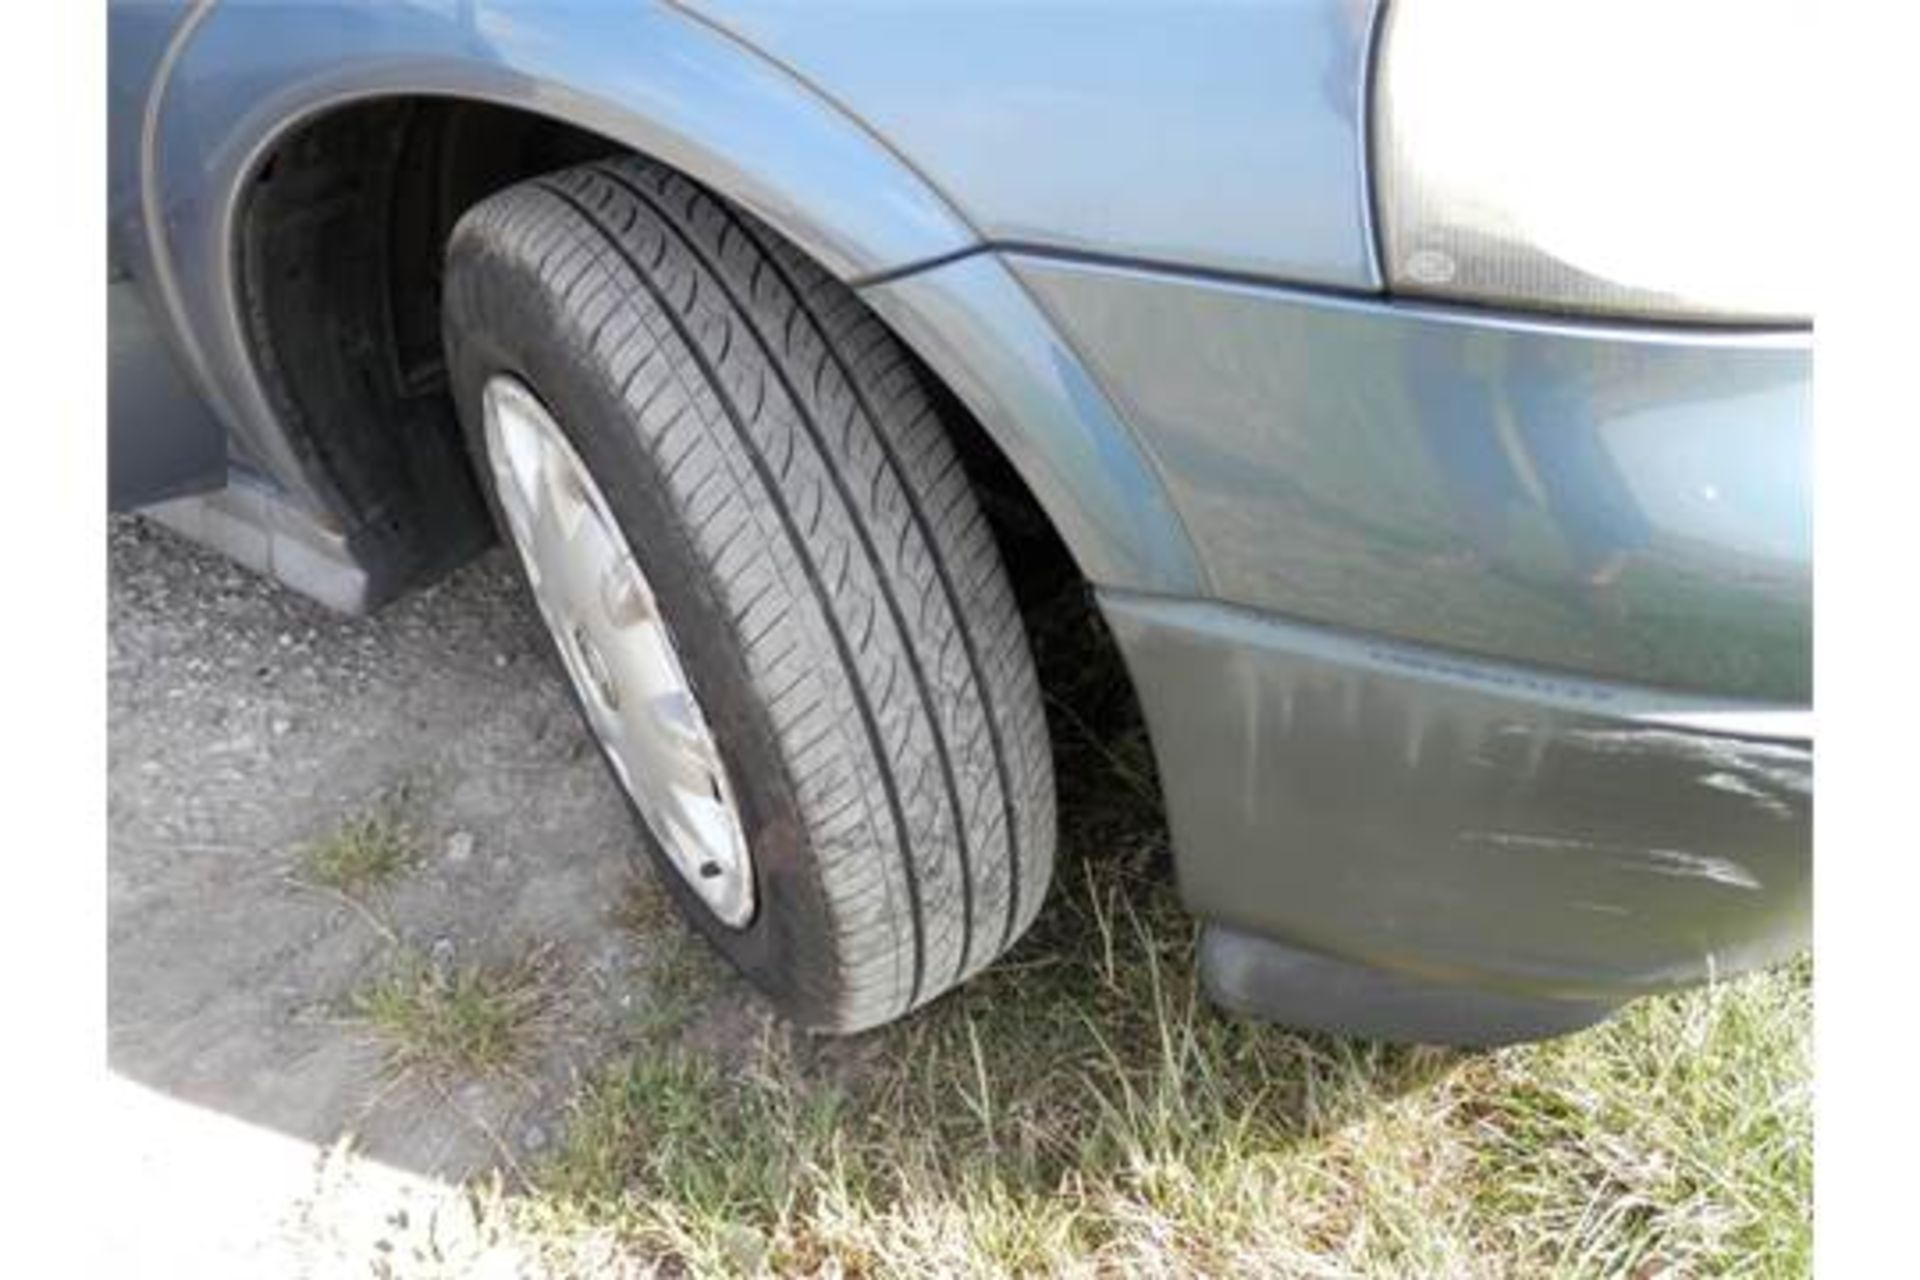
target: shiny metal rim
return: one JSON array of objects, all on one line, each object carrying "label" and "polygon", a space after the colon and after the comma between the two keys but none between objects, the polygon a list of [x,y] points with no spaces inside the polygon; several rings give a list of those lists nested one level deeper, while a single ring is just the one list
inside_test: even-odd
[{"label": "shiny metal rim", "polygon": [[499,374],[487,383],[482,394],[486,448],[501,506],[542,614],[597,736],[621,782],[677,870],[722,923],[740,928],[752,917],[755,901],[751,858],[724,764],[641,569],[596,483],[553,418],[521,381]]}]

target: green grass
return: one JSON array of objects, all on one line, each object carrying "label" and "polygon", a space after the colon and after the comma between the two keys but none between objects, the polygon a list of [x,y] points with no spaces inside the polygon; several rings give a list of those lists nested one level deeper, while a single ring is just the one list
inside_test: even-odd
[{"label": "green grass", "polygon": [[1692,1274],[1710,1271],[1803,1276],[1811,1271],[1811,960],[1802,961],[1704,993],[1640,1003],[1613,1024],[1568,1041],[1497,1055],[1469,1082],[1473,1088],[1477,1210],[1484,1218],[1525,1228],[1505,1235],[1508,1249],[1550,1268],[1592,1274]]},{"label": "green grass", "polygon": [[381,1049],[386,1068],[395,1075],[419,1074],[440,1079],[493,1075],[511,1071],[535,1042],[551,1004],[551,992],[538,957],[439,968],[413,953],[404,953],[389,971],[348,997],[350,1016],[364,1026]]},{"label": "green grass", "polygon": [[1805,1274],[1809,1265],[1811,1152],[1808,1041],[1811,966],[1798,964],[1709,992],[1643,1003],[1609,1024],[1560,1042],[1478,1055],[1342,1041],[1226,1019],[1208,1008],[1195,990],[1190,927],[1158,884],[1088,864],[1053,911],[1048,932],[998,971],[881,1038],[871,1065],[848,1071],[804,1042],[776,1035],[741,1070],[666,1044],[638,1052],[582,1096],[566,1143],[523,1208],[537,1232],[556,1237],[609,1226],[640,1253],[681,1260],[699,1274],[841,1270],[854,1274],[1573,1275]]},{"label": "green grass", "polygon": [[[1194,965],[1195,926],[1176,903],[1145,740],[1093,674],[1082,687],[1053,680],[1065,845],[1053,896],[1034,934],[978,980],[902,1023],[850,1042],[816,1042],[775,1028],[736,1061],[693,1048],[668,1018],[578,1097],[567,1137],[511,1211],[562,1272],[575,1242],[613,1237],[648,1263],[693,1274],[1414,1276],[1804,1276],[1810,1267],[1812,964],[1805,960],[1711,990],[1639,1003],[1611,1022],[1561,1041],[1478,1054],[1310,1036],[1221,1016],[1199,994]],[[1041,662],[1072,667],[1074,641],[1041,631]],[[682,948],[666,949],[667,987],[686,987]],[[652,928],[652,914],[629,908],[632,928]]]},{"label": "green grass", "polygon": [[301,850],[298,876],[307,882],[353,897],[390,883],[418,860],[418,837],[404,815],[401,800],[385,796],[364,811],[343,821],[336,829]]}]

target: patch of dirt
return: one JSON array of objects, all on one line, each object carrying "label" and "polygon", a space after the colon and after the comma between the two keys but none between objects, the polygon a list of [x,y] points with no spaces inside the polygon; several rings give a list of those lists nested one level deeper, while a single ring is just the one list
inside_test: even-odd
[{"label": "patch of dirt", "polygon": [[[444,1186],[536,1159],[559,1140],[577,1081],[632,1042],[658,1010],[649,979],[670,950],[699,945],[660,901],[643,930],[631,924],[633,895],[660,895],[633,866],[640,844],[618,792],[577,720],[504,555],[498,551],[369,619],[343,619],[138,519],[115,518],[110,529],[109,818],[109,1057],[112,1071],[155,1105],[187,1103],[215,1129],[240,1124],[291,1140],[312,1158],[297,1202],[282,1205],[296,1227],[343,1137],[364,1160]],[[340,1015],[348,994],[396,959],[399,947],[461,963],[545,948],[562,998],[554,1028],[514,1077],[446,1083],[384,1079],[377,1046]],[[416,863],[360,905],[296,882],[301,847],[396,794],[421,845]],[[696,1017],[704,1047],[725,1054],[762,1026],[756,998],[718,964]],[[204,1163],[189,1124],[167,1121],[162,1144],[126,1154],[128,1175],[157,1193]],[[256,1246],[285,1224],[224,1222]],[[194,1191],[212,1217],[223,1217],[218,1186]]]}]

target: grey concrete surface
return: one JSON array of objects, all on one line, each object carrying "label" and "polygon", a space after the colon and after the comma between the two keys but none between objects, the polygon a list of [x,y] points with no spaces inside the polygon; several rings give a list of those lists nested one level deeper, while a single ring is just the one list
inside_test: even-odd
[{"label": "grey concrete surface", "polygon": [[[426,1196],[497,1168],[508,1176],[557,1141],[580,1076],[613,1058],[645,1022],[662,949],[698,948],[650,876],[632,867],[639,843],[617,791],[578,722],[500,551],[369,619],[340,618],[140,520],[121,518],[109,530],[109,1065],[125,1100],[117,1197],[128,1202],[112,1250],[128,1257],[169,1257],[197,1273],[324,1274],[344,1256],[319,1245],[327,1189],[354,1181],[341,1173],[343,1152],[378,1172],[375,1197],[350,1215],[392,1235],[396,1186]],[[392,964],[400,946],[464,962],[541,951],[556,999],[535,1055],[509,1077],[446,1083],[390,1079],[366,1030],[341,1017],[351,992]],[[361,908],[296,881],[301,848],[398,790],[420,842],[420,863]],[[751,1036],[767,1017],[754,996],[701,951],[713,984],[690,1033],[719,1045]],[[212,1179],[182,1199],[182,1179]]]}]

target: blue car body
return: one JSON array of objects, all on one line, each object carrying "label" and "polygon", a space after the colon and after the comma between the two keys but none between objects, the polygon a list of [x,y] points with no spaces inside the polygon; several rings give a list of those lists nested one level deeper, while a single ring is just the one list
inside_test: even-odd
[{"label": "blue car body", "polygon": [[110,142],[113,496],[342,609],[367,609],[474,550],[473,507],[409,453],[400,479],[370,481],[263,342],[252,212],[265,183],[285,180],[317,122],[387,101],[483,104],[655,157],[752,211],[856,290],[968,410],[1025,484],[1094,588],[1145,709],[1168,805],[1183,897],[1205,923],[1204,974],[1223,1003],[1304,1025],[1396,1037],[1499,1039],[1579,1026],[1627,999],[1765,963],[1805,946],[1809,918],[1811,769],[1810,327],[1603,319],[1403,296],[1383,273],[1368,122],[1381,8],[1367,0],[1136,4],[797,4],[766,0],[111,0]]}]

